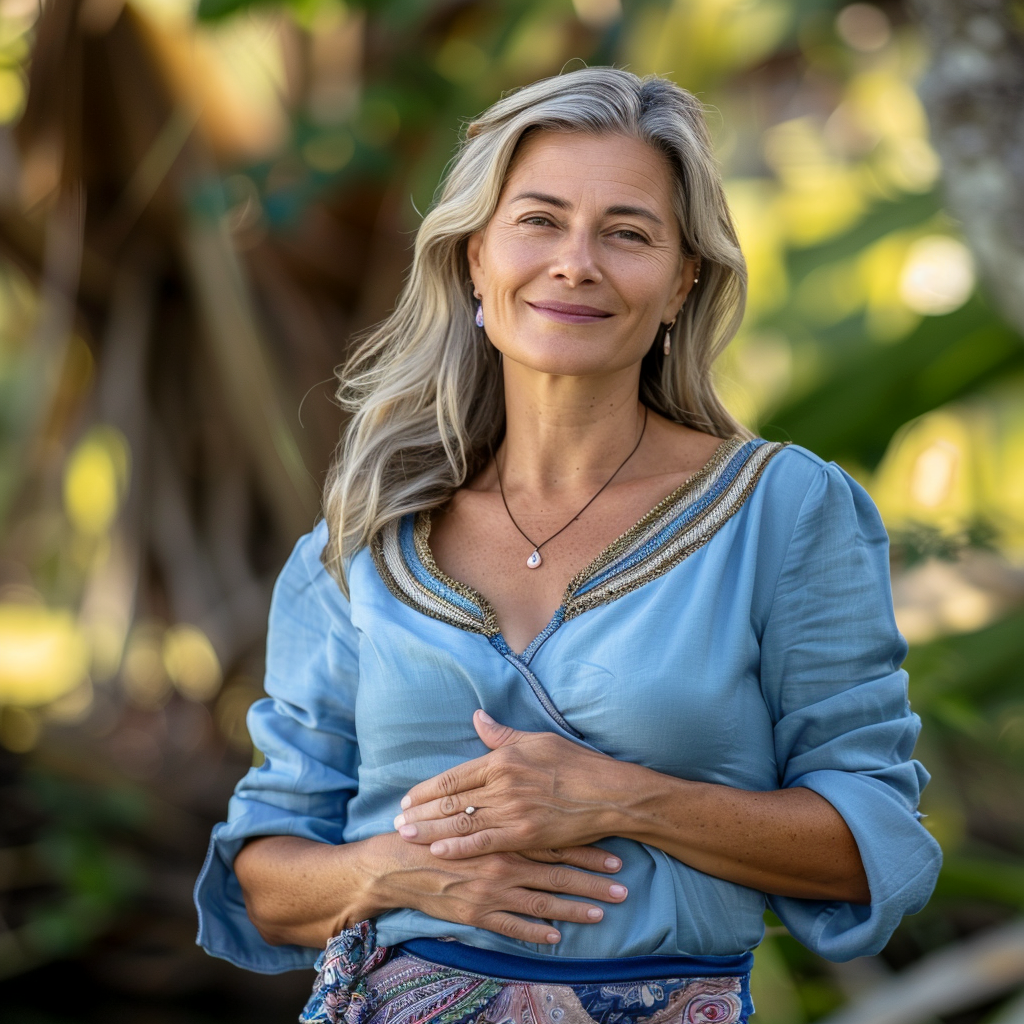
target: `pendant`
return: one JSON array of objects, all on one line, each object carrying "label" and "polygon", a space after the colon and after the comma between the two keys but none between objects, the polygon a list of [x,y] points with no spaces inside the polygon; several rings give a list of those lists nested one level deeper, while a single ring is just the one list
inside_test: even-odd
[{"label": "pendant", "polygon": [[535,569],[541,566],[542,562],[540,551],[535,549],[526,562],[527,567],[531,569]]}]

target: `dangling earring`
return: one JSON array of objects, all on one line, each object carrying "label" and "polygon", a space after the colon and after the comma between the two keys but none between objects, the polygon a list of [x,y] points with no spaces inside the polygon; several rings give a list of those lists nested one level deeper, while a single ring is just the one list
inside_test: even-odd
[{"label": "dangling earring", "polygon": [[478,327],[482,328],[484,325],[484,315],[481,301],[478,305],[475,317],[475,322]]},{"label": "dangling earring", "polygon": [[663,343],[663,352],[665,356],[669,356],[671,349],[671,332],[676,322],[676,317],[669,324],[665,325],[665,331]]}]

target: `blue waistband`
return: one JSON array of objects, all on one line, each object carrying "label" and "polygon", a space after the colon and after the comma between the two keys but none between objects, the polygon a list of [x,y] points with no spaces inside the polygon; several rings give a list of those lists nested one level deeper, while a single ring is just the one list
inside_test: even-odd
[{"label": "blue waistband", "polygon": [[608,959],[584,959],[549,956],[541,958],[513,955],[474,947],[454,941],[421,938],[403,942],[397,947],[423,959],[451,968],[517,981],[574,984],[615,981],[699,977],[741,977],[750,973],[753,963],[753,952],[729,956],[695,956],[657,955]]}]

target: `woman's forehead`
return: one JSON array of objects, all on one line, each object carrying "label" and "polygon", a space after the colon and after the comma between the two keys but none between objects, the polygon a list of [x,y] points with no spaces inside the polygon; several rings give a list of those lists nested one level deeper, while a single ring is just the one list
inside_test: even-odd
[{"label": "woman's forehead", "polygon": [[666,155],[644,142],[627,135],[545,131],[538,130],[523,139],[506,176],[501,198],[504,203],[514,202],[521,196],[539,192],[578,201],[588,193],[606,198],[617,193],[656,204],[666,213],[672,210],[673,174]]}]

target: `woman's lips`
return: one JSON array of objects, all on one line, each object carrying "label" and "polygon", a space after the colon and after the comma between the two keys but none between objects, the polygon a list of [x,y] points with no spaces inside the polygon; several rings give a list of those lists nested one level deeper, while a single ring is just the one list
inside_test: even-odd
[{"label": "woman's lips", "polygon": [[609,312],[588,306],[551,301],[543,302],[527,302],[529,306],[544,316],[561,323],[580,324],[594,323],[612,316]]}]

